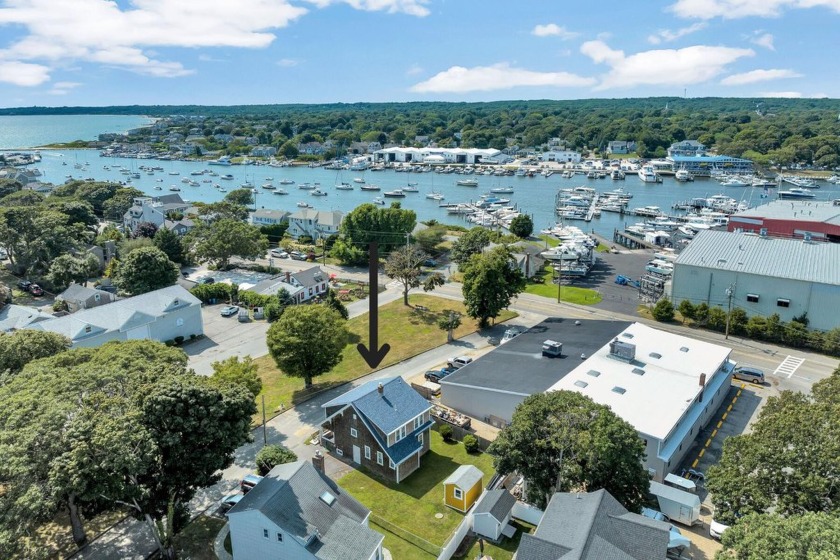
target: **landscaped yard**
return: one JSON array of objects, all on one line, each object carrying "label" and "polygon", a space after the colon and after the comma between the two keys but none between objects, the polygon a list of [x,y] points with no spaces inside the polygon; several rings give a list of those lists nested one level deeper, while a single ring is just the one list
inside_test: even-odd
[{"label": "landscaped yard", "polygon": [[[383,368],[446,343],[446,333],[437,327],[437,319],[442,313],[453,310],[463,314],[466,310],[461,302],[414,293],[410,298],[411,307],[404,306],[401,299],[379,308],[379,344],[388,343],[391,349],[379,367]],[[356,347],[359,342],[368,343],[369,314],[365,314],[348,320],[348,325],[351,335],[342,360],[333,370],[315,379],[311,390],[304,390],[304,379],[288,377],[282,374],[269,354],[255,360],[263,385],[267,414],[272,415],[283,404],[286,408],[291,404],[302,402],[314,394],[334,386],[360,377],[372,371],[362,358]],[[461,327],[454,332],[457,339],[477,330],[477,323],[464,315]],[[503,311],[496,321],[501,322],[517,316],[513,311]],[[261,411],[254,418],[255,423],[261,421]],[[417,305],[425,307],[426,311],[417,310]]]},{"label": "landscaped yard", "polygon": [[[421,468],[398,485],[384,481],[368,473],[362,469],[353,471],[338,480],[338,484],[371,510],[373,514],[437,546],[442,546],[463,519],[463,514],[443,505],[443,481],[460,465],[473,464],[485,473],[483,484],[488,483],[493,474],[492,458],[486,454],[468,455],[461,443],[445,443],[437,432],[431,431],[431,450],[421,458]],[[429,558],[427,554],[417,550],[421,554],[410,556],[395,556],[395,558]],[[417,549],[410,545],[406,550]],[[436,518],[436,514],[442,514],[441,518]]]},{"label": "landscaped yard", "polygon": [[[544,270],[533,278],[536,280],[541,278],[542,282],[529,282],[526,287],[525,292],[528,293],[557,299],[558,286],[553,283],[554,273],[553,267],[547,265]],[[599,303],[602,299],[600,294],[594,290],[563,285],[560,291],[560,299],[565,302],[586,305],[593,305]]]}]

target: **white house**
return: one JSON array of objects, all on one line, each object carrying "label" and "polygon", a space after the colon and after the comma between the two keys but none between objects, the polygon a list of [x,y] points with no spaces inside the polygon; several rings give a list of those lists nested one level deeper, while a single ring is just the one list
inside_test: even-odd
[{"label": "white house", "polygon": [[249,213],[249,222],[253,225],[258,226],[277,225],[288,220],[289,216],[289,212],[280,210],[266,209],[262,208]]},{"label": "white house", "polygon": [[705,145],[695,140],[685,140],[681,142],[675,142],[668,148],[667,152],[669,156],[695,156],[704,154],[706,150]]},{"label": "white house", "polygon": [[288,216],[289,226],[287,233],[296,240],[302,236],[308,236],[315,240],[328,237],[338,232],[344,213],[340,211],[319,211],[311,209],[302,209]]},{"label": "white house", "polygon": [[628,154],[636,150],[636,142],[632,141],[609,141],[606,150],[606,154]]},{"label": "white house", "polygon": [[284,288],[295,303],[302,303],[317,297],[326,295],[328,289],[329,277],[316,265],[315,267],[294,273],[287,272],[282,276],[262,281],[247,290],[263,295],[274,295]]},{"label": "white house", "polygon": [[381,560],[384,536],[368,527],[370,511],[307,461],[298,461],[276,466],[228,512],[233,560],[262,560],[271,558],[325,560]]},{"label": "white house", "polygon": [[549,150],[541,153],[540,156],[540,160],[546,162],[580,163],[581,159],[581,154],[578,152],[567,150]]},{"label": "white house", "polygon": [[96,347],[113,340],[148,339],[163,342],[181,337],[186,340],[203,334],[203,324],[200,301],[181,286],[175,285],[89,309],[84,309],[70,315],[32,323],[24,328],[54,332],[65,336],[71,340],[73,347]]},{"label": "white house", "polygon": [[159,228],[163,226],[166,220],[167,214],[171,212],[185,212],[190,205],[186,202],[182,200],[178,194],[170,194],[157,197],[135,197],[132,205],[124,215],[123,223],[126,228],[133,231],[139,223],[146,222],[153,223]]},{"label": "white house", "polygon": [[251,149],[250,155],[256,157],[271,157],[277,155],[277,148],[272,146],[256,146]]}]

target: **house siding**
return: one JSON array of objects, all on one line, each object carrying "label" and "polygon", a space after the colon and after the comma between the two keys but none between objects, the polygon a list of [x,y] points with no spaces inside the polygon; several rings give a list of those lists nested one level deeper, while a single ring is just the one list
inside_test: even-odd
[{"label": "house siding", "polygon": [[[389,461],[387,456],[358,414],[353,408],[348,408],[329,422],[330,428],[334,432],[335,448],[341,450],[345,459],[352,461],[353,457],[353,445],[360,448],[360,465],[387,480],[396,481],[396,470],[389,469]],[[376,461],[376,451],[383,452],[383,465],[378,465]],[[365,444],[371,448],[370,459],[365,459],[364,448]],[[350,427],[357,429],[357,437],[352,437],[350,433]]]},{"label": "house siding", "polygon": [[[455,484],[449,484],[445,485],[445,504],[463,513],[473,506],[482,493],[482,479],[476,482],[471,488],[467,489],[461,488]],[[459,500],[455,497],[455,488],[460,488],[463,492],[463,499]]]},{"label": "house siding", "polygon": [[[231,543],[234,560],[260,560],[274,558],[310,560],[315,558],[290,534],[286,533],[261,513],[257,511],[247,511],[230,515],[228,519],[230,526]],[[276,535],[278,532],[283,533],[283,542],[278,542]],[[263,529],[268,529],[269,533],[268,539],[264,537]]]}]

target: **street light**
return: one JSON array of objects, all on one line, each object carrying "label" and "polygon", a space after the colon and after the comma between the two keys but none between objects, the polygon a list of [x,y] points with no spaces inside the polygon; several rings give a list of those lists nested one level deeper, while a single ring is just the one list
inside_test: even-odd
[{"label": "street light", "polygon": [[726,321],[725,332],[725,339],[728,339],[730,327],[730,322],[732,306],[732,300],[736,284],[732,283],[726,290],[726,294],[728,299],[728,308]]}]

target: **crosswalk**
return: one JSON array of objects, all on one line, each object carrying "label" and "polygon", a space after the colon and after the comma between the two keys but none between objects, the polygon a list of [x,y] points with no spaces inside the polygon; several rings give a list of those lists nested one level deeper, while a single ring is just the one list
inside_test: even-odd
[{"label": "crosswalk", "polygon": [[783,375],[791,378],[797,369],[804,363],[805,359],[788,355],[780,364],[772,374],[780,376]]}]

